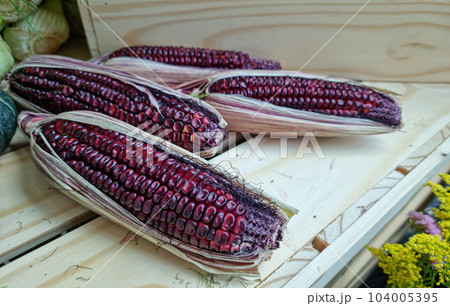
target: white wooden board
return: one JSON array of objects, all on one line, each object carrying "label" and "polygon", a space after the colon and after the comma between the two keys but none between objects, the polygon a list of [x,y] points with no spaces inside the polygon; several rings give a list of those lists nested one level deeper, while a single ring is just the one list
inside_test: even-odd
[{"label": "white wooden board", "polygon": [[280,60],[284,69],[293,70],[303,69],[303,71],[366,80],[432,82],[450,82],[450,62],[448,58],[450,51],[450,17],[450,4],[446,1],[429,1],[409,0],[378,1],[347,0],[343,1],[309,0],[294,0],[272,1],[261,0],[243,1],[234,0],[192,1],[177,1],[137,0],[124,2],[119,0],[84,0],[80,5],[89,44],[93,57],[130,45],[179,45],[243,51],[258,57],[266,57]]},{"label": "white wooden board", "polygon": [[[448,140],[448,126],[450,119],[449,88],[444,85],[391,84],[381,83],[376,86],[404,93],[402,103],[404,111],[405,125],[402,132],[383,135],[340,138],[323,138],[318,140],[324,158],[318,158],[314,152],[294,159],[303,139],[289,139],[285,158],[280,158],[280,139],[265,137],[259,143],[265,157],[261,157],[252,152],[245,158],[252,146],[248,141],[212,159],[226,168],[230,161],[234,167],[250,181],[260,184],[264,190],[290,205],[299,209],[300,213],[289,224],[281,248],[274,253],[271,259],[262,265],[262,282],[247,282],[247,286],[282,286],[287,283],[296,286],[309,286],[318,281],[323,274],[308,272],[315,265],[323,265],[322,259],[333,250],[332,246],[343,238],[345,242],[337,254],[345,255],[348,249],[357,250],[346,240],[345,231],[320,254],[311,248],[312,240],[337,218],[353,209],[358,200],[370,196],[372,188],[382,183],[391,188],[377,203],[367,207],[366,213],[345,223],[348,231],[362,220],[370,225],[366,219],[370,212],[387,213],[397,205],[402,205],[428,175],[434,175],[446,160],[444,156]],[[149,286],[178,287],[205,285],[199,281],[197,269],[148,242],[129,243],[122,249],[123,243],[130,234],[101,217],[31,252],[22,256],[0,268],[0,286],[32,286],[76,287],[80,286],[107,287],[132,287]],[[390,184],[389,179],[399,166],[411,171],[397,184]],[[22,194],[36,182],[24,180],[17,187]],[[17,181],[31,169],[31,165],[22,170],[25,174],[16,173],[8,175],[9,180],[15,176]],[[8,213],[1,215],[0,226],[4,226],[10,217]],[[234,279],[227,286],[243,286],[238,279]],[[227,277],[216,278],[222,286],[228,283]],[[70,205],[70,200],[63,198],[58,202]],[[30,204],[38,209],[39,201]],[[334,273],[325,267],[322,272]],[[441,135],[440,140],[434,139],[434,135]],[[11,153],[1,157],[0,161],[8,157]],[[88,267],[75,269],[73,265]],[[374,233],[380,229],[374,226]]]}]

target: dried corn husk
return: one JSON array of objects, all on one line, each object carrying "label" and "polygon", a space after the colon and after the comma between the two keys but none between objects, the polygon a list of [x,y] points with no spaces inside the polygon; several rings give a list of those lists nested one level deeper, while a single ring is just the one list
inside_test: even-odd
[{"label": "dried corn husk", "polygon": [[5,29],[4,38],[11,48],[13,56],[17,59],[23,60],[32,55],[39,54],[47,54],[55,52],[68,38],[70,33],[69,26],[62,12],[61,0],[47,0],[38,10],[34,12],[25,20],[20,20],[12,26]]},{"label": "dried corn husk", "polygon": [[252,57],[248,54],[237,51],[185,47],[159,46],[134,46],[120,49],[90,61],[109,66],[132,73],[165,85],[171,87],[175,86],[181,83],[205,77],[223,71],[241,69],[272,69],[277,70],[281,69],[279,62],[269,59]]},{"label": "dried corn husk", "polygon": [[[32,156],[37,167],[48,180],[59,190],[93,211],[123,226],[150,241],[157,244],[183,259],[195,264],[202,269],[211,273],[237,274],[258,277],[258,266],[269,254],[261,249],[247,255],[230,255],[207,251],[184,243],[180,241],[175,242],[151,227],[144,227],[141,221],[99,190],[94,187],[65,163],[58,155],[45,152],[36,142],[36,138],[40,137],[40,128],[47,123],[56,119],[65,119],[98,126],[102,128],[116,131],[127,135],[131,135],[138,140],[161,147],[169,154],[182,157],[192,154],[161,139],[144,132],[137,134],[133,133],[135,127],[105,115],[86,111],[65,112],[58,115],[40,114],[28,112],[21,113],[18,124],[24,133],[30,137]],[[278,212],[284,224],[297,212],[289,207],[262,195],[264,199],[278,206]],[[191,155],[194,162],[208,167],[207,161]],[[240,185],[235,176],[226,174]],[[248,189],[249,192],[260,194],[259,191]]]},{"label": "dried corn husk", "polygon": [[136,75],[163,85],[173,88],[183,83],[207,77],[224,71],[223,69],[211,68],[205,68],[182,66],[173,65],[132,57],[117,57],[108,59],[108,54],[90,61],[92,62],[116,69],[132,73]]},{"label": "dried corn husk", "polygon": [[[77,69],[102,74],[130,85],[142,92],[147,94],[152,104],[159,110],[159,104],[150,91],[145,86],[149,86],[162,92],[169,94],[175,94],[179,97],[184,99],[194,105],[199,105],[210,112],[218,118],[218,126],[223,129],[228,125],[219,112],[207,103],[197,98],[174,91],[166,87],[153,82],[125,72],[83,61],[61,56],[53,55],[40,55],[38,56],[33,56],[24,61],[14,68],[12,72],[14,72],[21,68],[30,66],[37,67],[42,67],[66,69]],[[21,97],[6,87],[5,89],[15,102],[24,109],[38,112],[47,113],[48,111],[31,102]],[[196,153],[203,157],[210,157],[216,155],[217,147],[213,147]]]},{"label": "dried corn husk", "polygon": [[[124,72],[120,72],[100,66],[79,60],[57,55],[38,55],[30,57],[15,67],[11,72],[14,72],[28,66],[67,69],[76,69],[103,74],[112,78],[119,80],[136,88],[140,91],[144,92],[148,95],[149,99],[156,108],[159,109],[158,103],[151,93],[144,86],[147,84],[153,85],[145,80],[139,79]],[[48,111],[29,101],[22,98],[7,88],[8,94],[24,109],[44,113],[48,113]]]},{"label": "dried corn husk", "polygon": [[[209,85],[218,80],[238,76],[269,76],[298,77],[348,83],[355,83],[354,81],[330,77],[287,71],[266,71],[242,70],[225,72],[182,84],[176,87],[184,92],[190,92],[194,96],[198,96],[218,110],[224,117],[228,124],[227,128],[231,131],[255,133],[266,132],[295,132],[299,135],[303,135],[307,132],[313,132],[315,136],[340,136],[378,134],[392,132],[397,130],[401,127],[392,127],[367,119],[335,116],[317,113],[279,106],[241,95],[232,95],[209,92]],[[388,95],[392,93],[373,88],[370,89]],[[395,98],[390,96],[393,100],[397,102]]]}]

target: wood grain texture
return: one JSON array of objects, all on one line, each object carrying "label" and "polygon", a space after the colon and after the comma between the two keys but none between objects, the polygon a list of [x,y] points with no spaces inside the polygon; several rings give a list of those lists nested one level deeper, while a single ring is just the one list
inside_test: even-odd
[{"label": "wood grain texture", "polygon": [[0,152],[0,155],[3,155],[8,153],[14,151],[18,150],[28,145],[29,143],[28,139],[24,136],[22,132],[17,129],[9,145],[4,151]]},{"label": "wood grain texture", "polygon": [[293,255],[277,269],[271,274],[262,282],[257,286],[263,288],[277,288],[281,287],[285,284],[297,274],[315,258],[319,253],[311,244],[307,244],[298,252]]},{"label": "wood grain texture", "polygon": [[1,196],[0,215],[0,263],[1,263],[30,249],[38,244],[55,236],[94,215],[85,208],[71,200],[49,185],[34,167],[28,146],[19,150],[0,156],[0,192]]},{"label": "wood grain texture", "polygon": [[450,137],[450,122],[429,139],[404,160],[388,175],[381,180],[342,214],[325,228],[318,236],[329,244],[340,236],[355,222],[374,205],[379,201],[415,168],[426,158]]},{"label": "wood grain texture", "polygon": [[[281,278],[273,280],[272,276],[263,282],[263,286],[276,280],[282,285],[301,287],[311,286],[316,281],[327,271],[327,266],[330,270],[336,266],[344,268],[344,257],[349,250],[358,253],[354,249],[361,248],[373,238],[372,234],[377,232],[383,228],[391,218],[398,214],[398,210],[402,208],[400,200],[393,205],[385,202],[385,197],[393,193],[397,195],[405,191],[400,188],[396,188],[397,184],[405,180],[411,181],[411,175],[413,184],[405,189],[411,191],[407,196],[412,196],[417,189],[429,178],[428,174],[439,170],[442,165],[448,163],[450,159],[447,155],[449,150],[449,133],[445,132],[450,126],[450,122],[419,147],[400,163],[400,167],[405,164],[410,163],[411,167],[410,171],[419,166],[426,169],[422,163],[425,158],[417,158],[419,152],[427,151],[426,159],[433,153],[431,160],[427,160],[426,164],[433,171],[417,171],[409,176],[399,172],[397,167],[377,183],[320,232],[317,237],[333,248],[342,244],[344,238],[346,243],[342,248],[342,253],[338,254],[334,251],[325,250],[327,257],[319,256],[319,251],[316,258],[311,258],[304,272],[303,270],[291,281]],[[381,215],[373,214],[374,209],[378,210],[382,204],[393,210],[382,214],[382,220],[378,219]],[[355,277],[359,275],[349,268],[345,272]],[[336,278],[337,269],[328,275],[327,281],[331,281],[331,275]],[[358,225],[369,231],[361,235],[363,229],[354,230]],[[300,257],[304,256],[301,249],[295,256]],[[374,219],[366,218],[365,214],[371,215]],[[288,263],[284,263],[280,269],[284,268]],[[402,198],[403,204],[406,204],[406,200]],[[321,285],[328,284],[322,280]],[[357,247],[353,245],[360,241]],[[352,259],[347,255],[346,260]],[[416,161],[412,165],[411,160]],[[333,244],[336,240],[340,241]],[[404,215],[402,220],[406,219]]]},{"label": "wood grain texture", "polygon": [[[417,193],[402,209],[393,219],[368,245],[378,248],[387,243],[397,243],[403,236],[409,228],[407,223],[408,219],[407,215],[411,210],[422,211],[429,202],[429,199],[433,197],[431,190],[428,186],[424,186]],[[361,280],[367,280],[370,274],[377,264],[378,261],[365,247],[361,252],[350,261],[347,268],[343,269],[343,271],[335,276],[333,280],[327,285],[339,288],[346,287],[359,287],[362,285]],[[440,173],[448,173],[450,170],[450,162],[444,168],[440,170]],[[437,183],[441,182],[442,180],[440,176],[436,175],[430,181]],[[359,276],[359,279],[355,277],[355,273]]]},{"label": "wood grain texture", "polygon": [[[442,169],[450,162],[450,139],[447,135],[447,138],[439,143],[428,155],[413,166],[409,173],[398,180],[383,196],[369,203],[369,207],[366,212],[337,237],[334,240],[330,245],[315,258],[298,274],[286,284],[286,287],[322,287],[329,283],[334,277],[338,273],[349,263],[351,259],[359,253],[365,245],[375,237],[377,233],[383,229],[393,219],[424,184],[432,178],[433,174]],[[430,138],[430,141],[426,142],[422,147],[434,142],[433,138],[442,139],[441,130],[447,130],[450,126],[450,122]],[[415,157],[417,150],[411,155],[405,161]],[[394,173],[390,173],[386,178],[392,178]]]},{"label": "wood grain texture", "polygon": [[[302,273],[334,244],[332,244],[319,255],[307,248],[313,238],[400,165],[407,166],[403,161],[421,154],[421,148],[434,135],[441,132],[450,123],[450,105],[447,101],[450,90],[444,85],[377,83],[376,86],[403,93],[402,106],[404,111],[405,125],[402,131],[384,135],[318,139],[324,158],[318,158],[314,151],[304,154],[302,158],[295,158],[303,139],[289,139],[284,158],[280,154],[280,139],[267,137],[247,141],[211,160],[227,169],[231,163],[247,180],[257,184],[266,191],[284,202],[299,209],[300,213],[289,223],[280,249],[274,252],[270,260],[261,264],[262,282],[248,282],[247,286],[281,286],[291,279],[293,269]],[[137,245],[130,243],[121,251],[122,242],[130,238],[126,231],[103,219],[99,218],[0,268],[0,286],[40,286],[71,287],[84,286],[79,282],[90,277],[87,286],[100,287],[179,286],[197,286],[199,279],[194,266],[186,263],[153,244],[142,242]],[[387,209],[396,205],[419,183],[413,173],[430,174],[439,170],[424,164],[421,169],[414,168],[405,177],[411,180],[413,184],[398,187],[383,208]],[[65,271],[74,264],[89,267],[93,270],[80,268],[68,277]],[[19,194],[37,183],[33,180],[23,180]],[[257,155],[252,148],[256,141],[263,155]],[[238,280],[233,280],[228,286],[243,286]],[[313,260],[303,268],[304,258]],[[220,284],[227,284],[227,277],[221,277]],[[318,274],[314,272],[307,275],[318,278]],[[22,170],[25,176],[31,165]],[[433,161],[439,160],[433,150]],[[308,250],[308,254],[299,253],[301,249]],[[378,209],[376,203],[369,210]],[[69,200],[65,198],[60,200],[60,204]],[[53,255],[42,261],[57,248]],[[424,158],[419,164],[423,164],[428,159]],[[442,137],[449,137],[445,131]],[[381,229],[374,228],[374,234]],[[182,284],[177,278],[184,280]]]},{"label": "wood grain texture", "polygon": [[88,44],[91,57],[99,56],[100,52],[98,44],[99,39],[98,39],[95,28],[93,22],[92,16],[95,16],[94,12],[91,11],[90,6],[88,0],[78,1],[78,7],[80,11],[81,19],[82,20],[85,33],[86,40]]},{"label": "wood grain texture", "polygon": [[450,62],[447,57],[450,52],[450,17],[450,3],[446,1],[422,1],[416,0],[372,1],[348,23],[350,19],[367,1],[357,0],[335,1],[324,0],[244,1],[159,1],[155,0],[126,2],[115,0],[107,1],[92,0],[86,1],[92,10],[82,9],[84,24],[93,57],[130,45],[181,45],[246,51],[255,56],[280,60],[284,69],[297,70],[304,67],[302,71],[357,79],[429,82],[450,82]]},{"label": "wood grain texture", "polygon": [[[57,239],[1,268],[0,286],[5,287],[182,287],[190,287],[205,286],[198,274],[202,273],[208,277],[212,276],[201,271],[193,265],[179,259],[167,251],[145,240],[135,237],[127,230],[101,217]],[[239,279],[224,275],[215,276],[209,287],[233,287],[242,286]],[[246,282],[247,286],[253,283]]]}]

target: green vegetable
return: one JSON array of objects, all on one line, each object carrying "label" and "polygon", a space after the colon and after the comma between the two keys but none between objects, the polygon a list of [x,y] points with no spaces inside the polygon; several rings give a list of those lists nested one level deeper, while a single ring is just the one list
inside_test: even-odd
[{"label": "green vegetable", "polygon": [[0,0],[0,14],[2,18],[3,23],[10,23],[18,21],[18,20],[26,18],[29,13],[35,11],[37,7],[42,0]]},{"label": "green vegetable", "polygon": [[69,26],[63,14],[61,0],[46,0],[38,9],[32,13],[25,19],[19,21],[12,25],[7,27],[4,31],[4,40],[9,46],[14,57],[19,60],[23,60],[32,55],[41,54],[47,54],[55,52],[59,47],[63,43],[69,38]]},{"label": "green vegetable", "polygon": [[11,53],[11,51],[9,47],[3,40],[0,35],[0,82],[10,70],[14,64],[14,59]]},{"label": "green vegetable", "polygon": [[12,100],[4,91],[0,90],[0,152],[4,150],[9,144],[15,132],[17,123],[17,110]]}]

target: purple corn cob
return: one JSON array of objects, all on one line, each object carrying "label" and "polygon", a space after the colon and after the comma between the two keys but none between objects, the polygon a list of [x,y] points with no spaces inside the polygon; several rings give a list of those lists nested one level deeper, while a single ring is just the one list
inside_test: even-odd
[{"label": "purple corn cob", "polygon": [[312,78],[281,76],[236,76],[232,77],[221,78],[208,84],[207,93],[218,93],[230,95],[239,95],[267,102],[279,106],[320,113],[330,115],[361,118],[372,120],[393,127],[398,127],[401,123],[401,109],[391,97],[383,93],[364,86],[351,83],[337,82]]},{"label": "purple corn cob", "polygon": [[[130,212],[140,220],[163,235],[177,241],[181,241],[191,246],[210,251],[243,256],[278,247],[285,221],[266,199],[251,192],[217,171],[189,160],[179,155],[170,154],[164,147],[142,142],[115,131],[69,120],[57,119],[43,125],[32,133],[37,145],[50,154],[56,153],[68,166],[98,189]],[[22,117],[20,127],[25,130],[28,123]]]},{"label": "purple corn cob", "polygon": [[259,58],[251,58],[248,54],[234,51],[218,50],[199,48],[176,47],[166,46],[137,46],[133,47],[120,49],[109,54],[107,58],[122,57],[136,57],[166,64],[207,68],[232,69],[254,69],[277,70],[281,69],[280,63],[276,61]]},{"label": "purple corn cob", "polygon": [[11,92],[49,112],[57,114],[62,112],[74,110],[89,110],[106,114],[138,127],[143,128],[160,137],[186,149],[192,151],[195,143],[202,150],[214,147],[221,143],[226,135],[226,131],[219,126],[219,120],[216,115],[205,108],[194,104],[187,99],[180,98],[175,94],[169,94],[156,88],[146,87],[156,99],[160,107],[160,113],[150,101],[148,95],[140,91],[135,87],[101,73],[97,73],[80,70],[48,68],[30,66],[19,69],[13,72],[9,80]]}]

